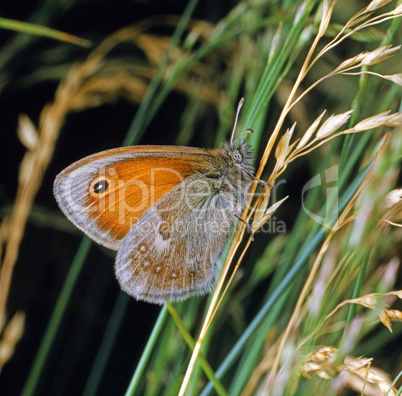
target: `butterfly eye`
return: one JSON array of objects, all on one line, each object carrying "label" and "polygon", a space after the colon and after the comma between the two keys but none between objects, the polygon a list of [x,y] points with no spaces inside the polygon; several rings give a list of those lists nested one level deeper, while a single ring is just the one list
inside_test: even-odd
[{"label": "butterfly eye", "polygon": [[243,160],[243,158],[242,154],[238,151],[234,151],[232,154],[232,158],[235,163],[241,163]]}]

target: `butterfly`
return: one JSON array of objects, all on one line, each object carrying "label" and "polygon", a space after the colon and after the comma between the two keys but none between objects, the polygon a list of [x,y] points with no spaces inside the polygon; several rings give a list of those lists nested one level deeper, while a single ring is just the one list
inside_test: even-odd
[{"label": "butterfly", "polygon": [[74,163],[57,175],[54,184],[54,195],[63,213],[77,227],[98,244],[117,251],[115,273],[121,289],[136,299],[158,304],[183,300],[194,295],[200,295],[210,292],[216,283],[222,259],[222,252],[248,200],[250,187],[255,179],[251,146],[240,138],[233,140],[239,112],[244,99],[239,104],[231,139],[219,149],[206,149],[189,147],[148,145],[116,148],[88,156]]}]

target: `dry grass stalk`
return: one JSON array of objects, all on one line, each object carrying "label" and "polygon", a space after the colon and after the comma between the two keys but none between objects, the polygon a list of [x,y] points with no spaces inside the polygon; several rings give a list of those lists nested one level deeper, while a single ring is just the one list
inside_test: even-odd
[{"label": "dry grass stalk", "polygon": [[322,348],[316,352],[312,353],[307,357],[306,362],[303,366],[301,373],[302,376],[310,379],[312,374],[313,373],[319,376],[320,378],[328,380],[332,378],[334,374],[333,364],[335,360],[337,349],[333,346],[327,346]]},{"label": "dry grass stalk", "polygon": [[0,341],[0,374],[5,364],[12,356],[14,352],[15,347],[22,337],[24,332],[25,322],[25,314],[21,312],[17,312],[10,321],[9,321],[4,329],[3,335]]},{"label": "dry grass stalk", "polygon": [[371,366],[372,359],[368,358],[356,358],[346,357],[343,365],[339,366],[339,370],[342,370],[342,379],[344,386],[347,386],[355,390],[360,393],[364,392],[364,395],[383,396],[385,395],[394,396],[398,393],[395,388],[393,388],[387,374],[377,368]]},{"label": "dry grass stalk", "polygon": [[401,220],[402,222],[402,189],[396,189],[387,194],[385,201],[385,206],[387,209],[380,221],[381,226],[390,225],[398,227],[402,227]]},{"label": "dry grass stalk", "polygon": [[[260,178],[283,126],[285,119],[294,105],[300,101],[303,97],[324,80],[339,74],[351,74],[352,70],[365,66],[374,65],[387,59],[396,53],[400,47],[383,46],[373,51],[360,54],[343,62],[331,72],[317,81],[304,91],[299,97],[295,98],[296,93],[308,72],[318,60],[328,51],[341,43],[345,38],[362,29],[402,15],[402,8],[398,7],[391,11],[378,16],[371,17],[373,11],[385,5],[388,1],[373,1],[365,8],[359,12],[348,21],[338,35],[313,58],[314,53],[329,24],[336,1],[323,1],[321,23],[316,37],[307,55],[300,72],[266,147],[255,176]],[[337,133],[333,133],[348,121],[351,111],[341,114],[332,116],[322,125],[312,142],[310,140],[322,119],[323,114],[317,119],[300,140],[290,144],[290,140],[294,130],[294,126],[283,135],[278,144],[275,153],[277,161],[274,169],[268,179],[268,183],[273,184],[276,179],[294,159],[307,154],[314,149],[340,135],[359,132],[382,126],[391,126],[395,127],[401,124],[402,117],[400,113],[390,114],[382,113],[364,120],[355,126],[356,129],[350,128]],[[224,284],[232,262],[244,236],[246,229],[245,225],[240,221],[231,246],[202,328],[185,375],[179,394],[183,396],[188,386],[189,380],[209,326],[216,312],[220,299]],[[322,256],[327,249],[334,232],[351,220],[346,217],[363,185],[344,211],[345,216],[341,217],[320,251],[319,258],[316,262],[303,290],[294,313],[290,321],[280,347],[277,359],[274,363],[270,378],[267,382],[271,387],[279,362],[279,357],[286,341],[286,336],[291,329],[305,296],[319,266]],[[268,204],[271,186],[266,186],[262,195],[258,197],[250,211],[245,209],[242,218],[249,222],[253,215],[253,230],[257,229],[263,225],[262,220]],[[251,236],[247,242],[236,268],[239,264],[251,242]],[[251,196],[254,192],[258,183],[254,183],[251,189]],[[394,75],[393,79],[399,82],[399,75]]]},{"label": "dry grass stalk", "polygon": [[271,388],[275,382],[277,371],[279,367],[280,359],[287,340],[290,333],[297,321],[299,321],[301,317],[300,312],[311,288],[311,286],[314,280],[332,240],[338,232],[349,223],[350,218],[350,214],[358,197],[361,193],[371,176],[371,172],[370,171],[362,183],[359,188],[342,213],[334,226],[323,243],[319,252],[313,264],[308,277],[304,284],[294,310],[281,340],[277,355],[275,359],[270,373],[266,381],[266,387]]},{"label": "dry grass stalk", "polygon": [[264,357],[258,365],[253,371],[246,385],[241,394],[241,396],[250,396],[255,394],[255,389],[257,388],[261,378],[264,375],[269,371],[272,366],[275,355],[276,356],[279,343],[274,341],[274,332],[272,331],[269,338],[268,342],[266,344],[266,348],[264,351]]},{"label": "dry grass stalk", "polygon": [[355,390],[360,394],[377,396],[384,396],[388,391],[388,395],[396,395],[396,391],[392,386],[389,376],[381,370],[372,366],[372,358],[363,358],[365,357],[354,358],[347,356],[342,364],[336,363],[336,356],[338,351],[334,346],[322,347],[318,352],[312,354],[307,358],[305,363],[302,368],[301,375],[306,378],[311,379],[312,375],[316,375],[325,380],[330,380],[335,378],[336,373],[341,373],[334,383],[337,388],[344,387],[348,387]]},{"label": "dry grass stalk", "polygon": [[[52,158],[59,132],[68,114],[75,111],[79,111],[124,97],[135,102],[140,102],[156,68],[150,68],[149,80],[145,80],[120,69],[116,72],[105,71],[106,57],[111,50],[121,42],[129,40],[144,45],[144,39],[148,45],[153,40],[148,36],[141,36],[142,30],[138,28],[130,28],[121,30],[104,40],[99,47],[92,52],[86,61],[81,64],[73,66],[57,89],[53,102],[45,106],[40,115],[38,128],[25,116],[21,116],[19,122],[18,135],[23,145],[28,149],[22,160],[19,175],[19,183],[14,205],[11,216],[3,220],[0,229],[0,250],[3,258],[0,274],[0,335],[4,328],[9,328],[11,322],[6,326],[6,306],[14,267],[18,258],[18,251],[24,232],[27,219],[35,198],[43,179],[44,174]],[[158,40],[154,37],[153,46],[143,46],[144,50],[148,50],[149,59],[157,63],[166,47],[164,40]],[[210,99],[219,96],[209,93],[204,95]],[[6,335],[4,331],[2,343],[6,342]]]}]

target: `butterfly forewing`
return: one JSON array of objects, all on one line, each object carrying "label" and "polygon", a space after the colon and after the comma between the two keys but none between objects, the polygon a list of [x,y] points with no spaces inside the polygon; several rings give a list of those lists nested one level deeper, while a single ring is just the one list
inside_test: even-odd
[{"label": "butterfly forewing", "polygon": [[109,150],[85,158],[73,164],[58,175],[54,184],[54,193],[59,205],[68,219],[95,241],[109,248],[117,250],[132,225],[153,205],[192,174],[202,172],[205,162],[205,157],[210,157],[209,153],[205,150],[171,146],[137,146],[133,147]]}]

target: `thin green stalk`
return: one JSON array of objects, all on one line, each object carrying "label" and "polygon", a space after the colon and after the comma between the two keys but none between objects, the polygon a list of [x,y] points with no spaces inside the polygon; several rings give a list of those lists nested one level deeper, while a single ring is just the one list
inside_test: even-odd
[{"label": "thin green stalk", "polygon": [[[202,367],[209,380],[213,383],[215,391],[220,395],[224,396],[228,394],[225,389],[221,383],[216,377],[213,370],[201,352],[198,360]],[[181,333],[185,341],[191,350],[193,350],[195,346],[195,342],[191,335],[188,331],[184,324],[171,303],[167,303],[166,305],[168,309],[170,314],[175,322]]]},{"label": "thin green stalk", "polygon": [[168,306],[164,305],[160,312],[160,313],[154,327],[145,347],[139,362],[129,385],[125,394],[125,396],[133,396],[140,385],[141,379],[147,363],[157,340],[160,332],[167,317],[168,311],[167,307]]},{"label": "thin green stalk", "polygon": [[[368,252],[364,258],[359,271],[358,277],[356,281],[355,287],[351,298],[354,299],[359,297],[361,289],[363,285],[364,278],[369,260],[370,252]],[[342,339],[340,345],[343,345],[346,338],[349,327],[351,322],[355,316],[357,307],[356,304],[351,304],[349,308],[347,317],[343,333]]]},{"label": "thin green stalk", "polygon": [[34,394],[41,374],[58,330],[63,316],[75,285],[91,246],[91,240],[84,236],[75,256],[60,294],[53,311],[37,353],[22,392],[22,396],[30,396]]},{"label": "thin green stalk", "polygon": [[[283,293],[292,286],[294,280],[298,275],[312,253],[326,234],[327,230],[322,227],[315,235],[309,245],[301,251],[300,255],[277,287],[273,292],[264,305],[238,340],[224,360],[216,372],[216,377],[221,379],[234,363],[236,359],[240,354],[249,339],[259,327]],[[361,171],[348,189],[343,195],[339,202],[339,213],[343,210],[355,193],[371,168],[372,163]],[[200,396],[207,396],[212,390],[212,383],[207,384]]]},{"label": "thin green stalk", "polygon": [[169,47],[158,67],[145,95],[141,102],[135,117],[123,142],[123,146],[133,144],[134,136],[138,136],[141,137],[145,131],[147,126],[166,97],[166,86],[163,86],[163,90],[161,94],[156,95],[157,91],[162,83],[162,78],[169,61],[172,52],[176,46],[185,29],[196,6],[199,0],[190,0],[186,8],[183,13],[170,41]]},{"label": "thin green stalk", "polygon": [[68,33],[59,31],[48,27],[26,22],[23,22],[11,19],[0,17],[0,28],[31,35],[50,38],[61,41],[65,41],[77,45],[87,47],[91,45],[90,41],[72,35]]},{"label": "thin green stalk", "polygon": [[127,294],[120,292],[111,315],[110,316],[104,335],[93,364],[85,387],[82,395],[89,396],[96,395],[97,393],[100,382],[103,376],[104,371],[115,341],[130,298]]}]

